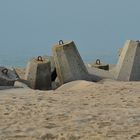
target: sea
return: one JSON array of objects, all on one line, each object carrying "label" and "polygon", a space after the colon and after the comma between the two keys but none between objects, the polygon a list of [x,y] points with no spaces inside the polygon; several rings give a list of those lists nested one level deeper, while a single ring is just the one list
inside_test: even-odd
[{"label": "sea", "polygon": [[[30,59],[34,57],[43,56],[45,55],[50,56],[52,55],[51,50],[52,49],[47,47],[43,46],[45,47],[30,47],[26,48],[28,47],[23,48],[25,47],[5,48],[1,48],[0,55],[0,66],[9,67],[26,67],[27,63]],[[96,59],[100,59],[101,61],[102,62],[108,64],[115,64],[117,61],[117,56],[115,54],[111,53],[101,53],[103,54],[97,53],[85,53],[85,51],[81,51],[81,49],[79,52],[82,58],[85,63],[92,63],[96,61]]]}]

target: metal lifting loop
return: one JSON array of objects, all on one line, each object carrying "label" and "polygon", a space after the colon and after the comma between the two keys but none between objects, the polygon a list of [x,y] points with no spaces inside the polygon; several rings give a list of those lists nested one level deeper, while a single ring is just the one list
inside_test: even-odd
[{"label": "metal lifting loop", "polygon": [[60,40],[59,42],[59,46],[60,45],[64,44],[63,40]]},{"label": "metal lifting loop", "polygon": [[43,60],[42,56],[38,56],[37,61],[43,61]]},{"label": "metal lifting loop", "polygon": [[101,64],[100,59],[97,59],[96,62],[97,65],[100,65]]},{"label": "metal lifting loop", "polygon": [[2,73],[6,75],[8,74],[8,70],[9,69],[5,68],[1,70]]}]

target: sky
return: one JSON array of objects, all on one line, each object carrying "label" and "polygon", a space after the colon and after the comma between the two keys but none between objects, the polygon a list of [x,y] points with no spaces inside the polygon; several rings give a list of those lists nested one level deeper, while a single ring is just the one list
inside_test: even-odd
[{"label": "sky", "polygon": [[130,39],[135,40],[140,40],[140,20],[139,16],[140,12],[140,7],[139,9],[140,1],[138,0],[133,1],[131,0],[68,0],[4,0],[0,0],[0,65],[5,64],[24,65],[29,58],[34,56],[43,55],[51,55],[51,48],[60,40],[69,41],[73,40],[75,43],[82,57],[85,62],[91,62],[98,58],[107,63],[116,63],[117,59],[117,50],[123,46],[126,40]]}]

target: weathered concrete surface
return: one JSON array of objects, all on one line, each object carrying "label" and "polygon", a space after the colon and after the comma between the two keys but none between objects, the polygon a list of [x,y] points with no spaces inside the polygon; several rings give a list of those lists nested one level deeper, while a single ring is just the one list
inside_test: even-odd
[{"label": "weathered concrete surface", "polygon": [[58,45],[55,45],[53,48],[53,55],[56,68],[57,74],[61,84],[63,84],[71,81],[78,80],[89,80],[89,77],[88,72],[80,55],[76,47],[74,42],[68,42],[64,43],[61,41],[62,42]]},{"label": "weathered concrete surface", "polygon": [[51,70],[51,81],[55,81],[55,80],[57,76],[56,69],[53,56],[49,56],[46,55],[42,57],[49,60],[50,60]]},{"label": "weathered concrete surface", "polygon": [[51,67],[50,60],[46,57],[37,57],[39,58],[34,58],[29,61],[27,65],[25,76],[25,81],[26,79],[29,83],[29,87],[33,88],[34,89],[46,90],[50,90],[51,88]]},{"label": "weathered concrete surface", "polygon": [[140,42],[137,41],[127,40],[121,52],[118,62],[116,66],[112,72],[114,74],[115,78],[115,79],[125,81],[139,81],[140,79]]},{"label": "weathered concrete surface", "polygon": [[16,71],[9,69],[8,69],[4,67],[0,67],[0,86],[14,86],[15,81],[19,78],[18,77],[17,73],[14,72]]},{"label": "weathered concrete surface", "polygon": [[93,67],[89,67],[87,64],[87,69],[90,76],[93,81],[97,82],[103,79],[110,79],[115,80],[115,78],[113,74],[109,71],[108,71],[101,69]]},{"label": "weathered concrete surface", "polygon": [[123,48],[119,48],[118,51],[118,55],[120,58],[121,53]]},{"label": "weathered concrete surface", "polygon": [[51,64],[51,81],[55,81],[57,77],[56,67],[55,64],[53,56],[51,56],[49,57]]}]

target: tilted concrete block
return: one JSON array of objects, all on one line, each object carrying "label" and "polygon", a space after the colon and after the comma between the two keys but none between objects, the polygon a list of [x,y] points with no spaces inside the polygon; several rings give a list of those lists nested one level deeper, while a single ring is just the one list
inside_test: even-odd
[{"label": "tilted concrete block", "polygon": [[14,86],[15,81],[19,78],[16,72],[15,74],[15,71],[10,69],[8,69],[4,67],[0,67],[0,86]]},{"label": "tilted concrete block", "polygon": [[74,42],[73,41],[69,42],[65,42],[65,43],[61,40],[57,46],[56,44],[53,48],[53,55],[56,68],[58,78],[59,78],[61,84],[63,84],[71,81],[78,80],[89,80],[89,76],[88,72],[80,55],[78,51]]},{"label": "tilted concrete block", "polygon": [[34,58],[29,61],[26,68],[25,78],[29,83],[29,87],[31,87],[33,89],[48,90],[52,89],[51,88],[51,66],[50,61],[47,57],[43,57],[39,56],[38,58]]},{"label": "tilted concrete block", "polygon": [[138,41],[127,40],[121,52],[118,62],[116,66],[112,72],[117,80],[128,81],[140,81],[140,42]]},{"label": "tilted concrete block", "polygon": [[93,79],[91,80],[97,82],[103,79],[110,79],[114,80],[115,78],[113,74],[109,71],[97,68],[93,67],[89,67],[87,64],[87,69],[91,79]]}]

